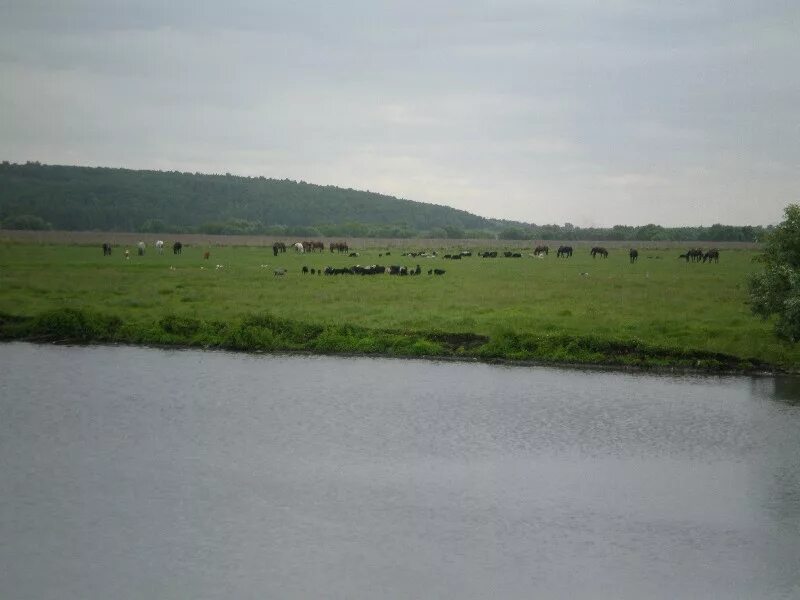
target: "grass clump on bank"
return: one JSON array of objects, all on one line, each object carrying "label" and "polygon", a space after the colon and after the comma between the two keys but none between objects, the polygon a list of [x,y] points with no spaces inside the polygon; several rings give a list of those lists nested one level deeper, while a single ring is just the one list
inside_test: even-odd
[{"label": "grass clump on bank", "polygon": [[326,354],[356,354],[413,357],[452,357],[568,364],[598,364],[614,366],[657,367],[675,367],[717,371],[742,371],[763,370],[770,367],[756,359],[743,359],[727,354],[652,346],[637,340],[610,340],[587,336],[517,334],[505,330],[492,336],[480,336],[468,333],[424,332],[375,329],[351,325],[319,325],[278,317],[270,313],[245,315],[228,322],[203,320],[185,315],[170,314],[153,323],[125,323],[117,316],[92,311],[64,308],[29,317],[0,314],[0,340],[10,339],[70,343],[108,342],[213,348],[256,352],[305,351]]}]

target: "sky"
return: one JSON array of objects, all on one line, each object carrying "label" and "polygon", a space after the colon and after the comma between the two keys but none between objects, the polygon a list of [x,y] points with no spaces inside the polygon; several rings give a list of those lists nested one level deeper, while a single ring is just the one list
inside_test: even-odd
[{"label": "sky", "polygon": [[200,1],[196,0],[0,0],[0,160],[257,175],[365,190],[464,209],[480,215],[542,224],[568,222],[581,226],[658,223],[663,225],[766,224],[780,222],[785,205],[800,201],[800,2],[790,0],[590,1],[359,0],[274,2],[259,0]]}]

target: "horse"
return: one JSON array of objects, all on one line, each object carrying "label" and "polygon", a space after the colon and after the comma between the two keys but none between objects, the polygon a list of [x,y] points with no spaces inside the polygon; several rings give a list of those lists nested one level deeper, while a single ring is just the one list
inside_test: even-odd
[{"label": "horse", "polygon": [[685,258],[686,262],[697,262],[701,261],[704,255],[702,248],[693,248],[688,250],[686,254],[680,256],[679,258]]},{"label": "horse", "polygon": [[630,263],[635,263],[638,259],[638,250],[631,248],[629,251],[629,255]]},{"label": "horse", "polygon": [[296,252],[299,253],[303,253],[305,252],[304,245],[302,242],[296,242],[293,246]]},{"label": "horse", "polygon": [[708,260],[709,264],[713,261],[717,263],[719,262],[719,251],[716,249],[710,249],[703,255],[703,264]]},{"label": "horse", "polygon": [[335,249],[339,253],[349,253],[349,248],[346,242],[331,242],[329,246],[330,252],[333,253]]},{"label": "horse", "polygon": [[155,246],[157,250],[159,255],[163,254],[164,241],[162,240],[158,240],[155,242]]},{"label": "horse", "polygon": [[103,254],[105,256],[110,256],[112,253],[112,248],[111,244],[106,242],[102,244]]},{"label": "horse", "polygon": [[570,246],[560,246],[557,251],[557,258],[571,258],[573,254],[573,248]]},{"label": "horse", "polygon": [[542,254],[547,255],[549,254],[549,247],[545,245],[536,246],[534,250],[534,255],[538,255]]},{"label": "horse", "polygon": [[207,260],[210,259],[210,251],[205,251],[203,255],[203,259]]},{"label": "horse", "polygon": [[139,256],[143,256],[145,252],[145,248],[146,246],[144,242],[140,240],[137,244],[137,251]]},{"label": "horse", "polygon": [[598,255],[602,256],[603,258],[607,258],[608,256],[608,251],[603,247],[593,247],[590,252],[592,256],[593,260]]},{"label": "horse", "polygon": [[182,243],[178,241],[176,241],[173,245],[173,255],[177,255],[182,253]]}]

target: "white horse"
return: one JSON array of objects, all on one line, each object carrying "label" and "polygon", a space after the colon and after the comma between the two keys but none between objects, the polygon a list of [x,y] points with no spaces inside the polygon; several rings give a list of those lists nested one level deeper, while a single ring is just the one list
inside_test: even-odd
[{"label": "white horse", "polygon": [[158,252],[159,255],[163,254],[164,241],[163,240],[159,240],[155,242],[155,246]]},{"label": "white horse", "polygon": [[138,254],[139,256],[143,256],[145,252],[145,248],[146,246],[144,242],[142,241],[137,242]]},{"label": "white horse", "polygon": [[304,247],[302,243],[300,242],[298,242],[293,245],[297,253],[304,253]]}]

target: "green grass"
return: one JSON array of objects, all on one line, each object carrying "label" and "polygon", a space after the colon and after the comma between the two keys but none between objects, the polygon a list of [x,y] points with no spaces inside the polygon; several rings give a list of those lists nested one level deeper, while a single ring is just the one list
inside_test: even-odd
[{"label": "green grass", "polygon": [[[529,258],[467,258],[457,261],[403,257],[394,249],[391,257],[378,257],[379,250],[361,251],[357,259],[332,254],[298,255],[291,252],[274,257],[268,247],[214,247],[210,261],[202,261],[202,248],[185,248],[182,256],[148,254],[125,261],[120,248],[107,258],[95,247],[8,244],[0,249],[0,337],[13,338],[112,341],[210,346],[252,350],[298,350],[454,356],[650,366],[691,366],[703,368],[751,368],[763,363],[795,371],[800,365],[800,349],[774,338],[772,324],[752,317],[746,304],[746,276],[760,267],[749,250],[723,250],[719,265],[686,264],[675,251],[640,250],[639,263],[630,265],[625,250],[612,250],[609,259],[592,259],[582,246],[571,260]],[[301,266],[314,267],[377,264],[422,265],[422,277],[301,275]],[[284,278],[273,277],[273,268],[280,266],[290,270]],[[447,269],[442,278],[425,274],[432,267]]]}]

